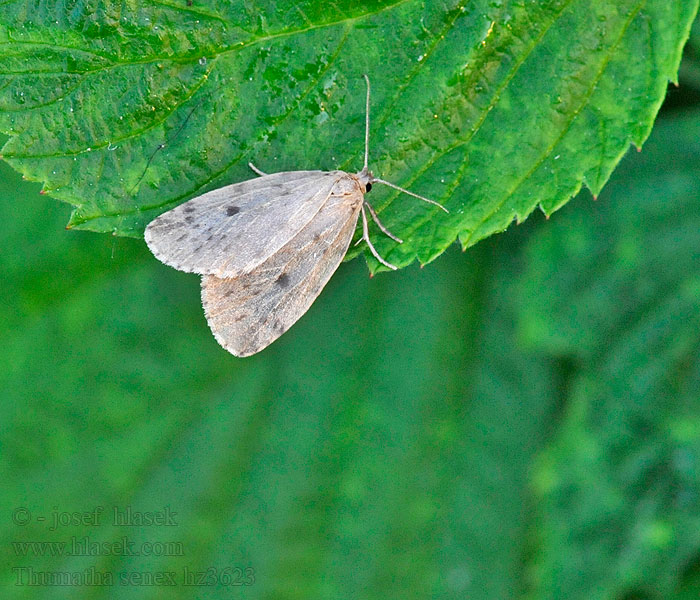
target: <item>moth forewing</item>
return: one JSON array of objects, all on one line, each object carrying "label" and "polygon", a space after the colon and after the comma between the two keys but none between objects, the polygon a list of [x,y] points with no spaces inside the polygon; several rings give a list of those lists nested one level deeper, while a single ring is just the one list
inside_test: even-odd
[{"label": "moth forewing", "polygon": [[346,253],[354,232],[363,196],[359,188],[352,189],[353,182],[341,181],[335,188],[328,201],[311,222],[281,249],[251,272],[235,278],[223,279],[206,275],[202,279],[202,300],[208,323],[218,342],[233,354],[239,356],[248,356],[261,350],[277,339],[305,313],[326,284]]},{"label": "moth forewing", "polygon": [[217,189],[195,198],[165,213],[150,223],[146,229],[145,238],[150,249],[159,260],[181,271],[215,275],[224,278],[235,277],[252,270],[281,248],[310,222],[327,200],[335,183],[346,174],[340,172],[300,171],[273,174]]}]

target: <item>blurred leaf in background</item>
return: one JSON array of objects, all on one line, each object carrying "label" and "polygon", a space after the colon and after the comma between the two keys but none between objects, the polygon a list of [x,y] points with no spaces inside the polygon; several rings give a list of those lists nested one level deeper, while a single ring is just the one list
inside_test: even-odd
[{"label": "blurred leaf in background", "polygon": [[[198,279],[157,264],[140,241],[61,230],[70,211],[0,166],[0,207],[6,217],[2,228],[0,381],[3,415],[0,421],[0,583],[3,599],[29,599],[397,598],[690,600],[700,591],[700,409],[698,349],[700,345],[700,98],[684,78],[642,153],[631,152],[595,203],[587,193],[547,221],[539,217],[462,253],[453,248],[432,265],[370,279],[360,261],[344,264],[309,313],[283,338],[261,354],[241,361],[219,349],[200,314]],[[70,555],[70,539],[117,544],[125,537],[142,553],[153,543],[174,555]],[[175,526],[112,526],[112,509],[174,512]],[[88,578],[91,571],[114,574],[114,585],[25,585],[29,577],[46,572]],[[52,515],[95,510],[106,509],[99,525],[64,525],[51,532]],[[177,586],[138,585],[134,576],[173,571]],[[185,572],[210,570],[219,580],[212,586],[184,586]],[[231,586],[233,568],[254,569],[250,585]],[[681,73],[698,57],[691,45]],[[67,546],[30,546],[27,542],[67,542]]]},{"label": "blurred leaf in background", "polygon": [[537,597],[596,598],[669,597],[683,569],[699,557],[700,543],[700,353],[700,112],[696,110],[659,122],[643,154],[629,157],[598,202],[586,210],[571,210],[550,228],[541,228],[526,247],[527,267],[521,278],[520,324],[522,333],[534,348],[566,358],[570,366],[566,382],[568,400],[557,431],[536,472],[537,507]]}]

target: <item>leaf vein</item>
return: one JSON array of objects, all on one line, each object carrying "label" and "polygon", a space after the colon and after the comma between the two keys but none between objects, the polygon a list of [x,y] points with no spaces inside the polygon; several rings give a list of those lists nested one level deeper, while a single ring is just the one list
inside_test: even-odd
[{"label": "leaf vein", "polygon": [[169,3],[162,0],[147,0],[152,4],[156,6],[161,6],[182,13],[195,15],[219,21],[226,27],[230,24],[221,16],[214,13],[210,13],[201,9],[192,7],[185,7]]},{"label": "leaf vein", "polygon": [[585,107],[593,94],[612,57],[612,53],[622,41],[628,29],[632,22],[646,2],[646,0],[641,0],[624,25],[618,38],[613,45],[609,48],[607,53],[596,76],[593,80],[588,90],[578,108],[573,112],[571,117],[564,126],[561,132],[545,151],[540,158],[524,176],[514,185],[510,191],[483,216],[475,226],[463,243],[466,247],[474,235],[485,222],[502,207],[507,200],[531,177],[544,162],[556,146],[565,136],[569,131],[578,116]]},{"label": "leaf vein", "polygon": [[33,104],[29,106],[7,107],[2,107],[2,112],[7,113],[13,113],[25,112],[52,105],[66,98],[81,86],[85,77],[86,76],[83,75],[78,78],[78,81],[73,84],[62,93],[50,100],[41,103]]},{"label": "leaf vein", "polygon": [[32,155],[24,154],[5,154],[5,157],[15,159],[62,158],[70,156],[76,156],[88,151],[88,148],[92,151],[101,149],[115,143],[121,143],[139,136],[159,126],[169,119],[172,115],[175,112],[190,100],[204,85],[208,81],[208,77],[214,67],[215,61],[212,61],[210,66],[197,84],[190,89],[190,92],[173,104],[161,119],[156,120],[145,127],[131,132],[123,137],[108,140],[97,143],[93,143],[88,147],[77,150],[67,152],[46,154],[36,154]]}]

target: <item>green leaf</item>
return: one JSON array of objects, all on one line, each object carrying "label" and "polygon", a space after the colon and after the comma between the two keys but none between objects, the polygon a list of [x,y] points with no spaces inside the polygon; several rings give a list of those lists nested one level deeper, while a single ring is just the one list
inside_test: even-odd
[{"label": "green leaf", "polygon": [[542,228],[527,247],[527,268],[518,284],[523,298],[537,298],[537,302],[520,304],[521,336],[540,349],[560,356],[569,366],[565,384],[568,401],[554,442],[542,459],[536,476],[539,518],[533,528],[540,549],[533,569],[533,598],[601,599],[616,598],[668,598],[680,583],[683,571],[700,556],[700,353],[700,269],[697,258],[700,245],[700,114],[696,112],[659,122],[643,153],[624,162],[596,204],[567,210],[553,227]]},{"label": "green leaf", "polygon": [[597,195],[630,142],[639,146],[647,136],[670,79],[675,79],[683,46],[699,0],[552,0],[524,3],[485,0],[426,3],[417,0],[259,3],[172,0],[144,5],[112,1],[80,0],[72,5],[11,0],[3,3],[0,18],[0,60],[5,64],[0,84],[0,129],[12,136],[2,152],[10,164],[55,197],[75,205],[69,226],[136,237],[156,215],[206,190],[249,177],[249,159],[266,171],[318,168],[360,169],[363,140],[363,72],[373,81],[372,167],[381,176],[446,204],[450,214],[388,189],[371,192],[386,225],[406,241],[402,246],[373,231],[379,251],[396,265],[431,261],[458,237],[464,248],[524,217],[539,206],[549,215],[586,184]]}]

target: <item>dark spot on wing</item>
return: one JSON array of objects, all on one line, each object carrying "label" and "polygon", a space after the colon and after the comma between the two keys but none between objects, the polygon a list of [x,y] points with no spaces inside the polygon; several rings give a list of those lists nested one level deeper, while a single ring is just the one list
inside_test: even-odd
[{"label": "dark spot on wing", "polygon": [[239,322],[244,319],[249,315],[242,313],[234,318],[234,319],[235,322]]},{"label": "dark spot on wing", "polygon": [[234,291],[233,289],[229,289],[224,293],[224,297],[230,297],[233,293],[234,295]]},{"label": "dark spot on wing", "polygon": [[284,325],[280,322],[282,321],[277,320],[273,325],[273,329],[278,332],[283,333],[285,329],[284,330]]},{"label": "dark spot on wing", "polygon": [[321,234],[317,232],[318,233],[315,233],[313,237],[313,241],[317,241],[321,238]]},{"label": "dark spot on wing", "polygon": [[194,221],[194,217],[190,215],[189,215],[185,217],[185,221],[189,223],[192,223]]},{"label": "dark spot on wing", "polygon": [[241,211],[239,207],[234,205],[231,205],[226,208],[226,212],[227,216],[232,216],[237,214]]},{"label": "dark spot on wing", "polygon": [[159,222],[154,225],[154,229],[156,229],[164,233],[168,233],[175,229],[176,229],[182,226],[182,223],[163,222]]},{"label": "dark spot on wing", "polygon": [[179,237],[177,238],[176,242],[180,242],[187,238],[188,236],[186,232]]},{"label": "dark spot on wing", "polygon": [[194,212],[195,208],[194,207],[190,205],[191,206],[185,206],[183,210],[188,213]]},{"label": "dark spot on wing", "polygon": [[284,272],[277,278],[276,282],[279,286],[283,287],[283,288],[288,286],[289,284],[289,276],[285,273]]}]

